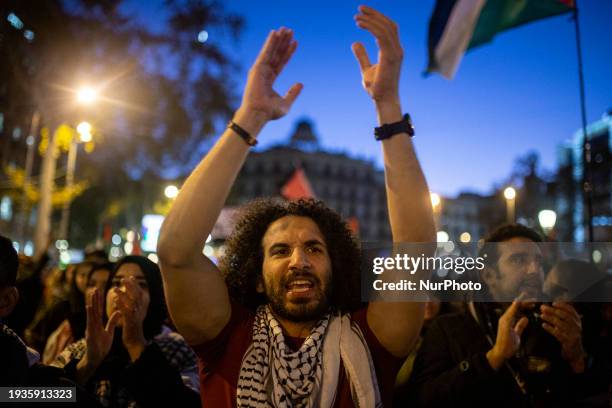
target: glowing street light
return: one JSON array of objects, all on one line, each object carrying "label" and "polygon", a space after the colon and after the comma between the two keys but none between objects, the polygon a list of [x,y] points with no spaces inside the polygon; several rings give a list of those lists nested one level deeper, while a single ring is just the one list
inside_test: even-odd
[{"label": "glowing street light", "polygon": [[89,142],[92,140],[92,136],[91,132],[92,128],[91,124],[85,121],[78,124],[76,129],[80,139],[83,142]]},{"label": "glowing street light", "polygon": [[541,226],[545,233],[548,234],[554,227],[556,223],[557,215],[555,211],[548,209],[543,209],[538,214],[538,219]]},{"label": "glowing street light", "polygon": [[91,133],[82,133],[84,134],[80,134],[80,140],[85,143],[87,143],[91,142],[92,138],[92,137]]},{"label": "glowing street light", "polygon": [[504,191],[504,196],[506,200],[507,220],[508,223],[513,223],[515,220],[515,206],[516,190],[512,187],[507,187]]},{"label": "glowing street light", "polygon": [[430,192],[430,197],[433,209],[434,209],[435,212],[439,207],[441,203],[441,199],[439,195],[436,193]]},{"label": "glowing street light", "polygon": [[[78,149],[78,140],[74,137],[71,142],[68,154],[68,158],[66,178],[66,185],[68,189],[71,189],[74,184],[74,178]],[[63,205],[61,215],[59,232],[61,238],[66,239],[68,238],[70,219],[70,211],[71,201],[67,200]],[[92,125],[85,120],[77,125],[76,130],[79,136],[79,140],[86,143],[92,141]]]},{"label": "glowing street light", "polygon": [[[57,158],[55,154],[57,142],[55,136],[49,138],[49,145],[44,157],[41,171],[40,194],[35,232],[35,239],[36,255],[40,254],[45,247],[45,243],[51,230],[51,198]],[[72,139],[68,155],[68,163],[66,175],[66,187],[71,188],[73,183],[75,163],[76,165],[77,139]],[[82,87],[76,91],[76,99],[79,103],[89,105],[93,103],[97,98],[97,91],[91,87]],[[67,238],[68,234],[69,224],[70,208],[71,200],[66,200],[63,205],[59,231],[59,238]],[[83,132],[82,140],[86,141],[91,139],[91,134],[87,135]]]},{"label": "glowing street light", "polygon": [[93,102],[97,99],[97,94],[96,90],[90,87],[83,87],[78,90],[77,95],[77,100],[82,103],[87,104],[89,104]]},{"label": "glowing street light", "polygon": [[437,193],[431,192],[430,193],[430,197],[433,213],[434,220],[434,224],[435,224],[437,228],[440,224],[440,219],[441,201],[441,197]]},{"label": "glowing street light", "polygon": [[174,185],[170,185],[166,187],[164,191],[165,196],[170,199],[175,199],[177,196],[179,191],[177,187]]},{"label": "glowing street light", "polygon": [[450,237],[449,238],[449,234],[445,231],[438,231],[437,234],[437,242],[441,243],[448,242]]},{"label": "glowing street light", "polygon": [[203,43],[204,43],[208,40],[209,36],[209,33],[205,30],[203,30],[199,32],[197,38],[198,42]]},{"label": "glowing street light", "polygon": [[471,235],[468,231],[464,232],[460,235],[460,241],[463,243],[469,243],[471,240]]}]

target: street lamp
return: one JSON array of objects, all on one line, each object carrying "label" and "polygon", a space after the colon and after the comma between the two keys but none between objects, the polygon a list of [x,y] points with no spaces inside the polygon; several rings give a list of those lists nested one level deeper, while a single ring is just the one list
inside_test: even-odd
[{"label": "street lamp", "polygon": [[504,191],[504,196],[506,200],[507,220],[508,223],[513,223],[515,219],[515,206],[516,190],[512,187],[507,187]]},{"label": "street lamp", "polygon": [[94,102],[97,98],[97,91],[94,89],[90,87],[81,87],[77,92],[77,100],[81,103],[86,104],[90,104]]},{"label": "street lamp", "polygon": [[441,243],[448,242],[450,237],[448,233],[445,231],[438,231],[437,234],[437,242]]},{"label": "street lamp", "polygon": [[165,196],[170,199],[175,199],[177,196],[179,191],[177,187],[174,185],[170,185],[166,187],[164,191]]},{"label": "street lamp", "polygon": [[[68,154],[68,158],[66,178],[66,185],[67,191],[70,191],[74,184],[74,177],[78,148],[78,141],[76,137],[72,137]],[[60,238],[66,240],[68,239],[69,223],[71,200],[66,200],[63,204],[60,225]],[[92,127],[90,123],[83,121],[77,125],[76,129],[80,140],[83,142],[90,142],[92,139]]]},{"label": "street lamp", "polygon": [[550,231],[554,228],[556,222],[557,216],[556,212],[552,210],[548,209],[543,209],[538,214],[538,219],[541,226],[546,235],[548,235]]},{"label": "street lamp", "polygon": [[433,209],[436,211],[440,205],[441,201],[441,200],[440,196],[436,193],[430,192],[430,197]]},{"label": "street lamp", "polygon": [[[40,195],[37,213],[37,218],[34,236],[35,244],[35,256],[41,255],[44,250],[46,242],[51,231],[52,193],[54,182],[57,157],[55,153],[57,144],[57,134],[54,130],[59,124],[57,118],[51,120],[50,126],[52,134],[49,137],[49,142],[42,162],[40,176]],[[84,87],[76,91],[75,99],[82,104],[92,104],[97,98],[97,92],[94,88],[88,87]],[[68,229],[68,220],[69,210],[63,209],[60,229],[60,237],[66,237]],[[70,149],[74,151],[73,156],[76,155],[76,145]]]},{"label": "street lamp", "polygon": [[460,241],[463,243],[469,243],[471,240],[471,235],[468,231],[464,232],[460,235]]},{"label": "street lamp", "polygon": [[436,228],[439,226],[440,211],[441,205],[441,197],[437,193],[431,192],[430,193],[430,198],[432,206],[434,221]]},{"label": "street lamp", "polygon": [[85,121],[78,124],[76,129],[78,134],[81,141],[87,143],[91,141],[92,139],[92,133],[91,135],[92,128],[91,124]]}]

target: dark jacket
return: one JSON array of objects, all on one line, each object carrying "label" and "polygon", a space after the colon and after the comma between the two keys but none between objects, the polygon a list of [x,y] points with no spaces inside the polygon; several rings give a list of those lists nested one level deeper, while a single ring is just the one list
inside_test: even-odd
[{"label": "dark jacket", "polygon": [[[415,360],[412,376],[406,394],[411,400],[411,406],[426,407],[489,407],[570,406],[582,389],[581,382],[582,375],[573,375],[564,361],[558,362],[555,367],[567,366],[553,370],[549,383],[550,391],[543,395],[537,396],[531,393],[523,394],[508,366],[504,366],[497,372],[492,369],[486,358],[486,352],[492,348],[484,332],[466,307],[466,311],[440,316],[432,322]],[[515,371],[518,366],[513,364]]]},{"label": "dark jacket", "polygon": [[[195,353],[187,345],[181,336],[173,332],[166,332],[155,337],[136,361],[131,362],[129,356],[121,343],[121,332],[116,332],[112,349],[86,385],[87,390],[104,406],[127,407],[136,402],[138,407],[163,407],[167,406],[200,407],[200,398],[198,392],[199,380]],[[86,353],[86,343],[84,338],[67,347],[51,365],[62,368],[67,378],[76,379],[76,367],[79,361]]]}]

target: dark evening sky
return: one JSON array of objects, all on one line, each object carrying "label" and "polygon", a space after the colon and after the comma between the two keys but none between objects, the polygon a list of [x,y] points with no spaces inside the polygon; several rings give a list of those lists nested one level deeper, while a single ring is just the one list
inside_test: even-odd
[{"label": "dark evening sky", "polygon": [[[387,0],[366,2],[398,22],[405,55],[401,86],[402,107],[412,115],[418,132],[414,141],[432,191],[453,195],[464,190],[487,192],[495,182],[502,182],[510,173],[514,159],[530,150],[539,151],[545,168],[552,170],[556,167],[556,148],[581,126],[574,26],[568,15],[554,17],[499,34],[493,42],[470,52],[465,56],[454,80],[448,81],[436,75],[425,78],[421,75],[427,63],[427,28],[434,1]],[[286,140],[298,118],[307,117],[314,121],[316,131],[324,148],[374,160],[379,167],[383,161],[380,148],[374,140],[372,131],[376,118],[372,103],[361,87],[358,67],[350,50],[352,41],[363,41],[373,60],[376,50],[374,41],[369,34],[356,27],[353,18],[359,1],[282,1],[262,0],[254,1],[232,0],[222,4],[245,17],[246,25],[240,41],[234,44],[221,34],[209,29],[209,41],[221,43],[241,64],[243,74],[247,71],[270,29],[285,26],[294,29],[299,44],[296,53],[277,82],[276,90],[283,94],[293,82],[299,81],[305,84],[304,91],[287,117],[268,125],[260,136],[260,144],[263,148]],[[612,107],[612,2],[608,0],[579,0],[588,122],[598,120],[604,111]],[[160,2],[141,2],[133,0],[127,8],[150,26],[159,30]],[[242,89],[245,75],[235,78]]]}]

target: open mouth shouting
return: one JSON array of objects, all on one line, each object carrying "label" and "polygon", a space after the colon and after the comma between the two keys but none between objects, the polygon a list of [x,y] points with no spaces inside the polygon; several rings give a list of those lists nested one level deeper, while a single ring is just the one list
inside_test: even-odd
[{"label": "open mouth shouting", "polygon": [[315,297],[316,293],[316,287],[317,285],[315,279],[312,277],[297,276],[289,279],[285,286],[286,293],[288,300],[297,301],[303,300],[307,300]]}]

